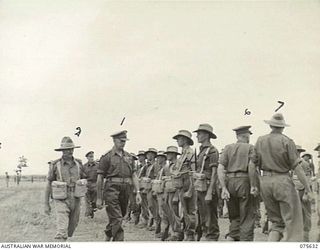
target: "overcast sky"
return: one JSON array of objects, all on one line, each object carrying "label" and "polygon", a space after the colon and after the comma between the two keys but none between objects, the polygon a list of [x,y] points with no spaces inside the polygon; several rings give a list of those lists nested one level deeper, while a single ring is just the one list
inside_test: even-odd
[{"label": "overcast sky", "polygon": [[[0,5],[0,143],[0,175],[7,171],[13,175],[20,155],[24,155],[29,161],[25,174],[46,174],[48,169],[47,161],[59,158],[61,153],[53,151],[58,147],[63,136],[71,136],[75,143],[83,147],[75,150],[75,157],[85,160],[84,153],[94,149],[98,158],[112,147],[110,134],[121,129],[127,129],[130,140],[125,148],[130,152],[151,147],[163,150],[170,145],[177,145],[172,138],[179,129],[195,130],[200,123],[210,123],[218,137],[213,143],[219,150],[236,139],[232,128],[242,125],[252,125],[253,136],[251,142],[255,143],[258,136],[269,133],[270,128],[262,121],[271,118],[280,100],[286,103],[280,110],[291,127],[285,130],[285,134],[310,151],[320,142],[320,1],[288,2],[145,2],[75,1],[31,1],[1,0]],[[82,128],[80,138],[74,135],[78,126]],[[244,115],[245,109],[250,109],[251,115]],[[124,124],[119,126],[124,116]]]}]

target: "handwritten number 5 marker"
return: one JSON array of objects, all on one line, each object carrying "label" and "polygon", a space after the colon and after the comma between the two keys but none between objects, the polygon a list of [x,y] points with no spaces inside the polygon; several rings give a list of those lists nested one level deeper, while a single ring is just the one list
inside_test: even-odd
[{"label": "handwritten number 5 marker", "polygon": [[281,108],[284,106],[284,102],[280,101],[277,102],[280,104],[282,104],[274,111],[276,112]]},{"label": "handwritten number 5 marker", "polygon": [[79,131],[74,134],[77,135],[79,137],[81,133],[81,128],[79,127],[76,128],[77,131]]}]

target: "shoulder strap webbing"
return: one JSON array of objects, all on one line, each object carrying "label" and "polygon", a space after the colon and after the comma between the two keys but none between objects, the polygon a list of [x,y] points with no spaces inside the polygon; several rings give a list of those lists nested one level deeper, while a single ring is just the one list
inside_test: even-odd
[{"label": "shoulder strap webbing", "polygon": [[205,152],[202,162],[200,173],[202,173],[204,169],[205,161],[210,150],[210,147],[208,147]]},{"label": "shoulder strap webbing", "polygon": [[183,164],[187,158],[187,153],[186,153],[182,156],[181,157],[177,162],[179,164],[178,171],[179,172],[180,172],[183,165]]},{"label": "shoulder strap webbing", "polygon": [[59,179],[62,183],[63,180],[61,172],[61,161],[58,161],[56,164],[59,177]]},{"label": "shoulder strap webbing", "polygon": [[80,172],[80,163],[76,160],[74,160],[76,164],[78,172],[78,178],[81,179]]}]

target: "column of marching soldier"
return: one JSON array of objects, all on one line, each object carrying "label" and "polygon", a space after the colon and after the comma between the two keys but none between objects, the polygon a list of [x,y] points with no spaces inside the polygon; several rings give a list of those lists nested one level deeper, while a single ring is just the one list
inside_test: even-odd
[{"label": "column of marching soldier", "polygon": [[[72,236],[78,224],[80,212],[81,183],[86,185],[86,209],[85,216],[93,217],[96,210],[105,207],[108,217],[108,223],[105,230],[106,241],[124,241],[124,233],[122,225],[124,219],[131,220],[137,228],[154,231],[156,237],[164,241],[193,241],[197,240],[218,241],[221,234],[218,221],[219,211],[225,200],[227,205],[230,224],[228,233],[224,237],[230,241],[254,241],[254,230],[259,214],[260,200],[262,200],[266,210],[267,219],[271,224],[268,230],[268,241],[309,241],[309,232],[311,228],[311,212],[312,195],[311,180],[316,179],[316,188],[319,205],[319,173],[315,178],[311,155],[307,153],[300,155],[304,150],[282,133],[287,125],[282,114],[277,113],[269,120],[264,121],[271,127],[271,133],[259,137],[255,145],[250,144],[251,126],[242,126],[234,129],[237,139],[235,143],[225,146],[221,153],[212,145],[211,140],[217,138],[210,124],[200,124],[198,129],[194,131],[201,146],[197,154],[191,147],[194,143],[191,132],[181,129],[174,137],[178,146],[168,146],[166,151],[158,151],[153,148],[138,152],[137,156],[124,150],[127,139],[127,131],[121,131],[112,135],[114,147],[104,155],[98,162],[94,161],[94,152],[90,151],[86,155],[88,162],[82,166],[81,161],[73,157],[73,149],[77,148],[69,137],[64,137],[57,151],[62,151],[62,158],[49,162],[48,182],[45,195],[45,211],[48,215],[52,209],[49,204],[50,196],[55,202],[57,234],[54,239],[63,241]],[[320,229],[320,213],[318,205],[318,229]],[[318,230],[317,240],[320,240],[320,230]],[[320,143],[315,150],[320,152]],[[181,154],[177,148],[181,147]],[[81,182],[84,178],[88,182]]]}]

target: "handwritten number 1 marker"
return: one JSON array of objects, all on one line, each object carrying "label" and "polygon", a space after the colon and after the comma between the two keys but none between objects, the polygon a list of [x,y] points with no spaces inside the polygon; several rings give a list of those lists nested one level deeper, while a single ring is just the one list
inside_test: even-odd
[{"label": "handwritten number 1 marker", "polygon": [[81,129],[82,128],[78,127],[75,129],[79,131],[74,134],[77,135],[79,137],[81,133]]},{"label": "handwritten number 1 marker", "polygon": [[122,126],[125,120],[125,116],[122,120],[120,125]]},{"label": "handwritten number 1 marker", "polygon": [[282,104],[274,111],[276,112],[281,108],[284,106],[284,102],[280,101],[277,102],[280,104]]}]

